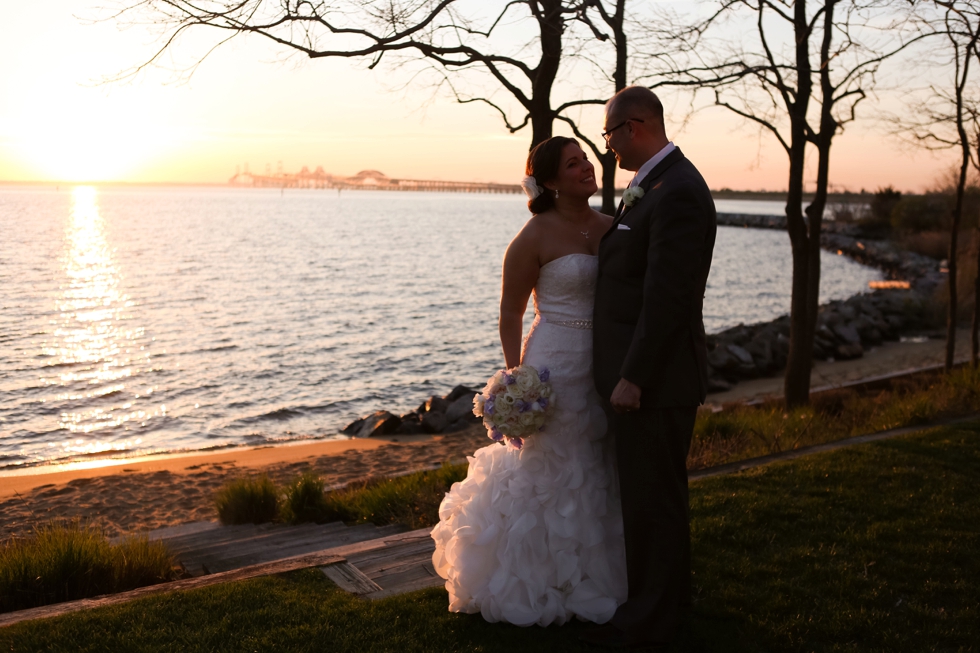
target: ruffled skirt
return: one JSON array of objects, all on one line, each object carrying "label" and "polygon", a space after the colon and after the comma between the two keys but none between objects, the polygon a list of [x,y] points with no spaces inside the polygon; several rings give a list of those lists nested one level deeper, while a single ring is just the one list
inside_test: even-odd
[{"label": "ruffled skirt", "polygon": [[537,324],[526,345],[524,363],[549,367],[557,406],[544,430],[526,440],[522,450],[494,443],[477,451],[469,460],[468,478],[452,487],[440,506],[440,522],[431,532],[437,546],[432,560],[437,573],[445,579],[452,612],[481,613],[488,622],[501,621],[522,626],[560,624],[573,617],[597,623],[607,622],[626,598],[627,588],[621,511],[611,443],[605,436],[605,418],[591,378],[591,332]]}]

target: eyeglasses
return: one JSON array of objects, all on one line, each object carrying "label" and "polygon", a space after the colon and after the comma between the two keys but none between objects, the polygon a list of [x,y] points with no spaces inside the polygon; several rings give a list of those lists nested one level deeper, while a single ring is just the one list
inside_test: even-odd
[{"label": "eyeglasses", "polygon": [[601,135],[607,143],[611,135],[614,131],[619,129],[624,126],[631,121],[642,123],[645,121],[641,119],[630,118],[625,120],[617,125],[601,133]]}]

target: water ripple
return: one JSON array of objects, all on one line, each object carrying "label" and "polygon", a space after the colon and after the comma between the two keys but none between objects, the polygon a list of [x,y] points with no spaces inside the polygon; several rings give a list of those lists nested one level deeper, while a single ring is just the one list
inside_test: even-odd
[{"label": "water ripple", "polygon": [[[458,383],[480,384],[501,362],[496,323],[500,259],[506,245],[528,217],[520,196],[307,191],[196,189],[82,188],[58,192],[48,188],[1,188],[0,289],[0,468],[87,457],[167,451],[187,451],[335,436],[348,421],[379,408],[411,411],[430,393],[444,393]],[[788,310],[791,257],[785,233],[721,228],[705,304],[708,331],[774,317]],[[824,299],[845,297],[864,288],[878,273],[830,254],[823,259]],[[780,211],[778,204],[742,212]]]}]

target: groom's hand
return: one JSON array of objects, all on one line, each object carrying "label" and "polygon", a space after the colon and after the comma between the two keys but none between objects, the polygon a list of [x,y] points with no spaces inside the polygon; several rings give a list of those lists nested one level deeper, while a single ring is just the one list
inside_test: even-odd
[{"label": "groom's hand", "polygon": [[622,413],[640,409],[641,388],[637,385],[625,379],[621,378],[614,389],[610,399],[613,409],[618,413]]}]

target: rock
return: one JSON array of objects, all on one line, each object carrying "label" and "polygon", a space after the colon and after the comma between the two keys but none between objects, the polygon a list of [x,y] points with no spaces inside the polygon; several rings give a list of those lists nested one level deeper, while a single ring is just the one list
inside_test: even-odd
[{"label": "rock", "polygon": [[477,390],[461,385],[457,385],[445,398],[448,403],[451,404],[464,395],[468,395],[471,397],[476,394]]},{"label": "rock", "polygon": [[444,412],[431,411],[426,413],[422,416],[420,425],[423,432],[431,434],[440,433],[447,427],[448,423]]},{"label": "rock", "polygon": [[354,436],[360,429],[366,420],[366,418],[360,418],[351,423],[344,428],[341,432],[344,434]]},{"label": "rock", "polygon": [[373,414],[365,418],[363,423],[356,433],[356,437],[369,437],[387,435],[394,433],[401,423],[401,419],[387,411],[378,411]]},{"label": "rock", "polygon": [[742,365],[754,365],[753,357],[747,350],[740,346],[735,344],[729,344],[727,349],[737,360]]},{"label": "rock", "polygon": [[862,357],[864,352],[864,351],[860,344],[842,344],[837,346],[836,351],[836,358],[840,360],[850,360]]},{"label": "rock", "polygon": [[727,351],[727,347],[721,345],[714,350],[708,353],[707,357],[708,365],[712,368],[719,371],[729,371],[735,368],[738,364],[738,360],[731,354]]},{"label": "rock", "polygon": [[450,403],[447,399],[433,395],[425,404],[425,408],[424,412],[427,413],[432,412],[445,413],[449,407]]},{"label": "rock", "polygon": [[462,418],[451,423],[443,430],[443,433],[455,433],[469,429],[471,427],[472,423],[464,418]]},{"label": "rock", "polygon": [[860,344],[861,340],[859,333],[852,323],[838,325],[833,329],[834,333],[847,344],[858,345]]},{"label": "rock", "polygon": [[833,327],[841,323],[842,319],[840,315],[836,310],[830,309],[823,313],[822,312],[820,317],[823,317],[824,324],[829,327]]},{"label": "rock", "polygon": [[781,370],[785,368],[787,363],[789,348],[789,338],[780,332],[772,344],[774,370]]},{"label": "rock", "polygon": [[758,370],[761,375],[765,375],[773,370],[773,362],[772,347],[769,340],[760,335],[747,345],[746,349],[751,355]]},{"label": "rock", "polygon": [[901,316],[897,315],[887,315],[885,319],[888,324],[894,332],[898,332],[903,328],[905,324],[905,320]]},{"label": "rock", "polygon": [[423,433],[421,422],[421,416],[417,413],[412,412],[402,416],[400,426],[395,430],[395,434],[408,435],[413,435]]},{"label": "rock", "polygon": [[707,381],[707,392],[712,393],[723,392],[731,389],[733,385],[724,379],[709,373]]},{"label": "rock", "polygon": [[466,393],[458,396],[450,405],[445,413],[447,422],[451,424],[460,419],[467,419],[467,416],[477,419],[473,412],[473,398],[477,393],[474,391],[467,391]]}]

